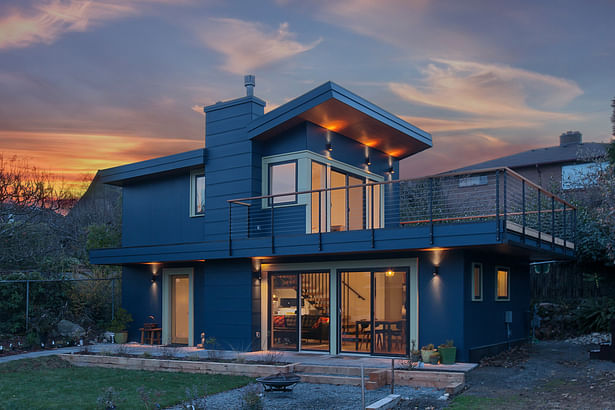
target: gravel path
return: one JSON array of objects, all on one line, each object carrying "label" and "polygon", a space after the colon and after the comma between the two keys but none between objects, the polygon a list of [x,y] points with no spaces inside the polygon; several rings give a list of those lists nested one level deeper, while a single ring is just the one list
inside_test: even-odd
[{"label": "gravel path", "polygon": [[[358,386],[318,384],[299,383],[292,392],[285,393],[281,392],[273,392],[263,393],[264,409],[268,410],[287,409],[316,410],[325,409],[346,410],[361,408],[361,390]],[[242,408],[243,398],[246,392],[255,389],[254,385],[232,390],[207,397],[206,402],[206,409],[215,409],[236,410]],[[432,402],[443,396],[444,391],[428,388],[396,387],[395,394],[399,394],[403,397],[409,397]],[[385,397],[390,393],[390,387],[365,392],[365,401],[367,405]],[[183,409],[179,405],[171,409]],[[257,391],[262,391],[259,386]]]}]

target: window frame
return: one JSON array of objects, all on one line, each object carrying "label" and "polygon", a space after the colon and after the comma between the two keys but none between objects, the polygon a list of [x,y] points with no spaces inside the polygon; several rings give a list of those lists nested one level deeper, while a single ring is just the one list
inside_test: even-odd
[{"label": "window frame", "polygon": [[[483,285],[483,263],[473,262],[471,265],[471,302],[482,302],[484,298],[483,297],[484,292]],[[478,298],[475,297],[475,277],[474,272],[476,267],[480,267],[480,297]]]},{"label": "window frame", "polygon": [[[500,266],[496,266],[495,271],[494,297],[496,302],[505,302],[510,301],[510,295],[511,291],[510,286],[510,276],[511,271],[509,267]],[[507,297],[498,297],[498,271],[507,271]]]},{"label": "window frame", "polygon": [[[286,164],[293,163],[295,167],[294,184],[294,191],[292,192],[297,192],[299,183],[298,178],[299,170],[298,172],[299,165],[297,159],[292,159],[288,160],[268,163],[267,177],[267,195],[272,195],[272,185],[273,167]],[[275,197],[269,198],[267,202],[269,206],[276,206],[293,205],[298,203],[298,194],[282,196],[292,196],[295,198],[293,200],[281,202],[274,202]]]},{"label": "window frame", "polygon": [[205,205],[203,205],[203,211],[199,213],[197,211],[196,201],[197,197],[197,182],[198,178],[202,176],[204,178],[203,195],[205,198],[206,186],[206,179],[204,167],[200,169],[195,169],[190,172],[190,213],[190,217],[203,217],[205,214]]}]

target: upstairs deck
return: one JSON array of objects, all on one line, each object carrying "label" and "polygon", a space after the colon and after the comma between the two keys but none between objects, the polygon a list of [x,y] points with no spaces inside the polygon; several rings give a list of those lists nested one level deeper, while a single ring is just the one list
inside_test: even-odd
[{"label": "upstairs deck", "polygon": [[513,244],[530,248],[538,252],[574,256],[576,229],[576,207],[506,167],[461,173],[454,173],[418,179],[398,180],[228,200],[229,222],[227,244],[228,256],[262,256],[400,250],[484,245]]}]

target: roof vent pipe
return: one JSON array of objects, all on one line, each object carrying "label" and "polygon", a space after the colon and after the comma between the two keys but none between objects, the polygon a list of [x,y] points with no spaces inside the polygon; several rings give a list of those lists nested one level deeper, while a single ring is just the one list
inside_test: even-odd
[{"label": "roof vent pipe", "polygon": [[246,95],[250,97],[254,95],[255,79],[255,75],[245,75],[244,78],[244,84],[246,88]]}]

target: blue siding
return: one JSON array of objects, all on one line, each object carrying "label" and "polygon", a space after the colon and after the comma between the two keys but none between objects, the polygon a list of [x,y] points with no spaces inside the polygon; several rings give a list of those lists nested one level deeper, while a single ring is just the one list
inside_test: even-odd
[{"label": "blue siding", "polygon": [[204,279],[198,293],[195,292],[195,299],[202,299],[202,304],[199,308],[201,313],[197,321],[195,317],[195,332],[198,336],[203,330],[207,337],[214,337],[221,348],[241,350],[249,350],[258,349],[258,346],[252,346],[252,266],[250,260],[227,260],[225,261],[206,261],[204,268]]},{"label": "blue siding", "polygon": [[124,266],[122,272],[122,307],[128,311],[132,316],[134,321],[129,325],[129,329],[128,341],[135,341],[140,342],[140,333],[138,329],[144,326],[142,324],[151,322],[148,316],[153,315],[156,323],[161,324],[162,316],[162,287],[160,278],[154,283],[151,282],[152,274],[152,265],[132,265],[130,266]]},{"label": "blue siding", "polygon": [[124,246],[169,244],[173,243],[202,241],[205,237],[203,217],[190,217],[190,175],[188,170],[179,175],[170,175],[126,185],[123,189],[122,244]]}]

